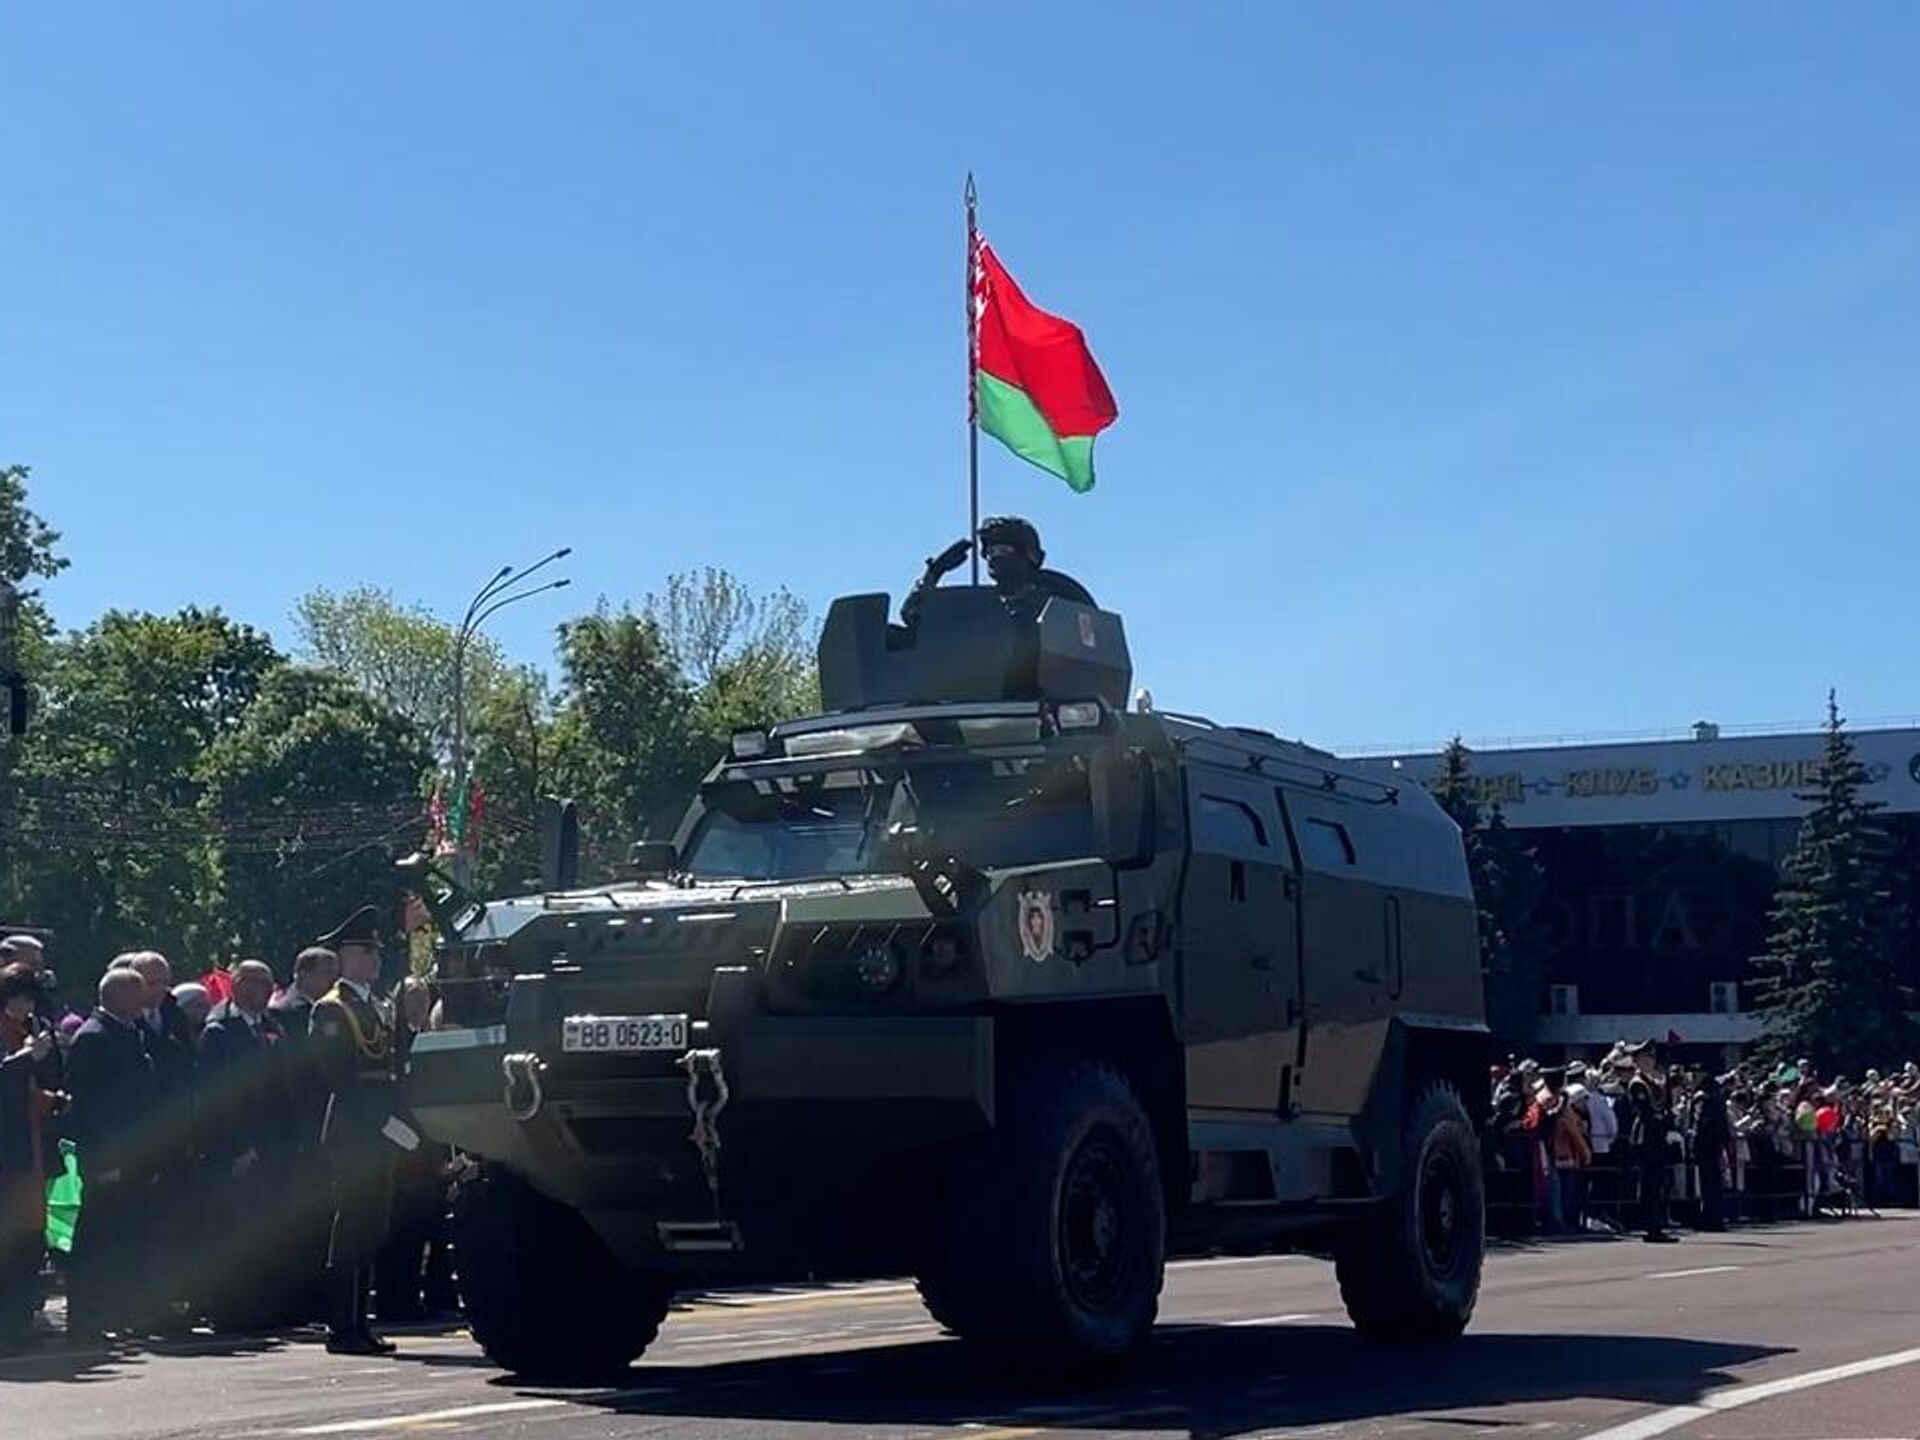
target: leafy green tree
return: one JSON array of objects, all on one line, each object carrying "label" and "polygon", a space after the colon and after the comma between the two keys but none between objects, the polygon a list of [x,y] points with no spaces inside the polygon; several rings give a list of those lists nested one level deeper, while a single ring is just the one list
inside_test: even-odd
[{"label": "leafy green tree", "polygon": [[189,608],[173,616],[109,612],[86,629],[55,642],[40,680],[44,705],[18,763],[20,916],[60,932],[64,976],[70,983],[96,972],[115,951],[137,945],[161,948],[189,973],[205,965],[219,939],[209,928],[219,900],[207,828],[198,811],[203,758],[210,747],[236,730],[261,686],[283,661],[268,637],[217,612]]},{"label": "leafy green tree", "polygon": [[726,570],[710,567],[669,576],[662,592],[646,596],[641,612],[655,624],[666,650],[693,695],[697,728],[718,742],[737,729],[810,713],[819,707],[814,651],[816,632],[804,604],[784,588],[758,597]]},{"label": "leafy green tree", "polygon": [[[539,874],[538,803],[553,777],[542,762],[549,758],[551,714],[544,677],[534,668],[509,666],[495,642],[482,634],[468,640],[463,669],[466,750],[471,776],[485,799],[485,818],[479,830],[473,878],[481,893],[515,893],[533,886]],[[451,759],[457,629],[420,607],[401,604],[387,591],[363,586],[338,594],[321,588],[302,597],[295,610],[302,659],[345,677],[420,728],[446,762]]]},{"label": "leafy green tree", "polygon": [[[7,626],[4,649],[0,649],[0,669],[17,672],[35,685],[45,669],[52,625],[29,581],[54,578],[69,563],[56,550],[59,537],[29,505],[27,497],[28,467],[17,465],[0,465],[0,583],[12,592],[0,600],[8,612],[0,621]],[[16,846],[13,833],[21,826],[20,788],[14,778],[15,761],[30,741],[0,733],[0,874],[0,917],[19,917],[23,898],[19,874],[12,860]],[[0,715],[13,697],[0,690]]]},{"label": "leafy green tree", "polygon": [[432,755],[419,725],[335,674],[287,665],[268,676],[241,723],[217,742],[206,757],[204,812],[215,823],[214,853],[223,885],[230,936],[239,948],[285,969],[297,949],[365,903],[381,905],[393,925],[403,889],[393,861],[418,847],[425,829],[423,790]]},{"label": "leafy green tree", "polygon": [[469,739],[473,777],[487,802],[473,877],[481,895],[522,893],[538,887],[541,861],[539,819],[541,803],[560,781],[554,767],[553,724],[544,676],[530,668],[504,670],[469,709]]},{"label": "leafy green tree", "polygon": [[30,507],[26,493],[30,468],[18,465],[0,466],[0,581],[13,586],[17,602],[12,657],[0,657],[0,664],[10,663],[32,681],[44,669],[52,636],[52,623],[32,581],[53,579],[67,568],[69,562],[57,549],[60,536]]},{"label": "leafy green tree", "polygon": [[[306,593],[295,605],[295,619],[299,634],[298,656],[312,665],[345,676],[378,701],[408,719],[441,746],[448,744],[452,730],[454,662],[457,644],[457,629],[421,607],[400,604],[388,591],[364,585],[339,593],[322,588]],[[483,635],[468,639],[463,680],[470,716],[510,674],[495,642]]]},{"label": "leafy green tree", "polygon": [[28,505],[27,490],[30,468],[22,465],[0,465],[0,576],[18,586],[32,578],[51,579],[67,568],[69,562],[56,551],[60,536]]},{"label": "leafy green tree", "polygon": [[576,799],[581,809],[583,875],[604,880],[623,873],[630,844],[643,837],[670,835],[713,752],[693,713],[693,690],[683,677],[654,620],[629,610],[612,611],[603,603],[595,612],[561,625],[559,646],[562,677],[552,728],[551,761],[555,792]]},{"label": "leafy green tree", "polygon": [[1470,769],[1470,752],[1457,735],[1443,751],[1440,772],[1430,788],[1442,808],[1461,828],[1476,901],[1488,1023],[1497,1038],[1519,1046],[1531,1039],[1544,1008],[1546,984],[1543,950],[1533,921],[1544,892],[1543,874],[1532,846],[1506,823],[1501,807],[1496,803],[1484,809]]},{"label": "leafy green tree", "polygon": [[1876,816],[1882,806],[1861,794],[1868,777],[1830,693],[1819,786],[1801,798],[1809,805],[1794,851],[1785,861],[1770,914],[1767,950],[1755,963],[1760,1011],[1768,1026],[1763,1048],[1778,1058],[1810,1057],[1825,1070],[1852,1073],[1911,1054],[1915,1036],[1908,1014],[1914,997],[1900,984],[1903,924],[1889,870],[1890,836]]}]

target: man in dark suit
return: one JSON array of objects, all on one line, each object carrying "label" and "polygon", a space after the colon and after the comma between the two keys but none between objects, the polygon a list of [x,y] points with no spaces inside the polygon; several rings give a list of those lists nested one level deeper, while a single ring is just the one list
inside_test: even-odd
[{"label": "man in dark suit", "polygon": [[201,1299],[199,1277],[194,1273],[205,1239],[197,1230],[199,1161],[197,1104],[198,1030],[173,994],[172,964],[158,951],[138,951],[127,964],[147,985],[147,1004],[139,1022],[154,1071],[155,1179],[152,1232],[169,1237],[172,1243],[156,1248],[149,1269],[162,1307],[154,1322],[159,1330],[177,1334],[190,1328]]},{"label": "man in dark suit", "polygon": [[98,1006],[76,1034],[67,1057],[67,1131],[75,1143],[85,1198],[73,1243],[68,1335],[90,1338],[142,1328],[152,1317],[149,1295],[142,1281],[148,1256],[145,1240],[153,1187],[153,1067],[138,1024],[149,997],[144,980],[130,969],[110,969],[100,982]]},{"label": "man in dark suit", "polygon": [[270,1266],[280,1234],[257,1218],[272,1211],[277,1133],[285,1126],[285,1077],[277,1050],[283,1040],[279,1024],[267,1010],[275,987],[272,972],[264,963],[248,959],[233,969],[233,998],[213,1008],[202,1036],[199,1077],[200,1110],[206,1202],[202,1215],[225,1241],[205,1276],[208,1306],[217,1328],[239,1330],[263,1327],[276,1318]]},{"label": "man in dark suit", "polygon": [[328,1260],[328,1349],[334,1353],[364,1355],[392,1353],[393,1345],[373,1334],[367,1319],[371,1267],[383,1244],[388,1226],[397,1109],[398,1050],[393,1016],[372,990],[380,970],[376,910],[364,906],[324,940],[340,957],[341,980],[312,1010],[311,1042],[330,1091],[321,1137],[333,1179],[334,1214]]},{"label": "man in dark suit", "polygon": [[285,1108],[277,1132],[272,1169],[281,1188],[276,1208],[281,1217],[281,1317],[292,1322],[309,1322],[325,1315],[324,1278],[332,1213],[331,1180],[320,1138],[329,1092],[327,1078],[315,1063],[316,1052],[310,1043],[311,1014],[316,1003],[333,989],[339,978],[339,960],[334,951],[321,945],[302,949],[294,963],[290,986],[270,1003],[269,1012],[283,1034],[279,1054]]}]

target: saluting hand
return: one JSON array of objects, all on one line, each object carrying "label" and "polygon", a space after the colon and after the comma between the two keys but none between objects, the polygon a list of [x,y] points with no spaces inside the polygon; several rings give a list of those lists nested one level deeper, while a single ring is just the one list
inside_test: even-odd
[{"label": "saluting hand", "polygon": [[943,576],[953,571],[964,563],[972,550],[972,541],[965,538],[956,541],[936,556],[928,560],[927,567],[929,575],[936,577]]}]

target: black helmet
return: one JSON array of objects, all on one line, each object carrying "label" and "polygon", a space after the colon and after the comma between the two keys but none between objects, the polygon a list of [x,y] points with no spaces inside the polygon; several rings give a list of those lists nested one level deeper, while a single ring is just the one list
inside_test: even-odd
[{"label": "black helmet", "polygon": [[983,551],[992,546],[1007,546],[1023,552],[1036,568],[1044,563],[1045,555],[1037,529],[1028,521],[1016,516],[994,516],[983,521],[978,532],[978,540]]}]

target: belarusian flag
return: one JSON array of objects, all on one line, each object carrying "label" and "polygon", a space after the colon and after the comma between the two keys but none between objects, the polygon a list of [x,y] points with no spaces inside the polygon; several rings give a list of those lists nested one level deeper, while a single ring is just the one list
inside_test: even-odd
[{"label": "belarusian flag", "polygon": [[1117,418],[1117,405],[1079,327],[1032,305],[983,239],[976,240],[973,284],[975,319],[974,383],[979,426],[1022,458],[1065,480],[1074,491],[1083,493],[1094,486],[1092,451],[1094,436]]}]

